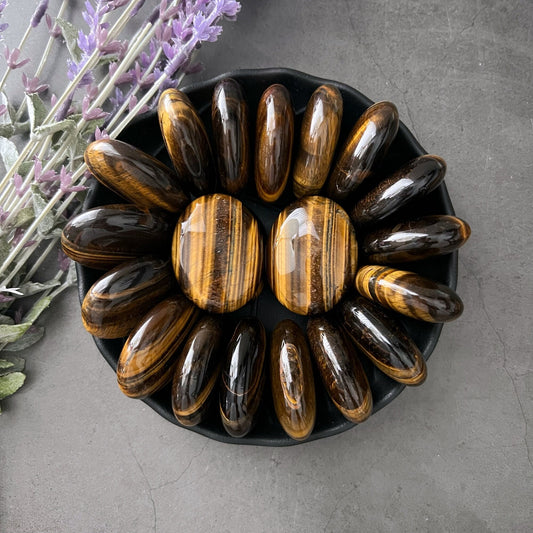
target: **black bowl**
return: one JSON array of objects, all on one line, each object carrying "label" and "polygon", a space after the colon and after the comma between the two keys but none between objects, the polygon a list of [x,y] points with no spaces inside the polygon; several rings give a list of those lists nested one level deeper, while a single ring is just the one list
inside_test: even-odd
[{"label": "black bowl", "polygon": [[[244,70],[227,73],[211,80],[191,85],[184,89],[197,109],[211,137],[211,97],[216,83],[225,77],[232,77],[242,85],[250,108],[250,131],[253,140],[255,125],[255,111],[263,90],[274,83],[282,83],[290,92],[295,112],[295,151],[298,147],[299,129],[303,113],[311,95],[317,87],[325,83],[335,85],[343,96],[344,110],[338,147],[341,145],[358,118],[373,102],[356,90],[339,82],[322,79],[292,70],[278,69]],[[298,444],[285,434],[275,415],[269,387],[267,384],[254,429],[245,438],[237,439],[229,436],[225,431],[220,420],[217,402],[213,403],[207,420],[198,426],[187,429],[222,442],[273,446]],[[125,129],[120,138],[171,165],[162,140],[156,111],[144,115]],[[226,316],[230,326],[243,316],[256,315],[261,318],[269,335],[279,320],[290,317],[305,328],[306,318],[293,314],[278,303],[267,285],[261,296],[238,311]],[[317,415],[315,428],[308,441],[330,436],[352,428],[354,424],[346,420],[331,402],[314,368],[317,399]],[[398,133],[390,148],[381,170],[384,173],[397,168],[409,160],[426,153],[404,124],[400,124]],[[455,289],[457,276],[457,252],[408,265],[404,269],[415,271]],[[405,387],[389,378],[362,357],[364,366],[372,389],[375,412],[391,402]],[[294,199],[288,186],[286,192],[274,206],[266,206],[257,200],[252,185],[239,197],[257,217],[266,235],[280,210]],[[407,331],[419,347],[426,360],[432,352],[441,332],[442,324],[429,324],[398,316]],[[422,201],[409,206],[409,218],[430,214],[455,214],[446,188],[443,184]],[[169,385],[143,401],[170,422],[180,425],[172,414]],[[112,192],[95,181],[84,204],[85,209],[120,201]],[[115,369],[125,339],[107,340],[95,338],[96,345],[111,367]],[[80,300],[103,273],[77,265]],[[114,377],[109,373],[109,387],[114,386]],[[431,374],[427,386],[431,386]]]}]

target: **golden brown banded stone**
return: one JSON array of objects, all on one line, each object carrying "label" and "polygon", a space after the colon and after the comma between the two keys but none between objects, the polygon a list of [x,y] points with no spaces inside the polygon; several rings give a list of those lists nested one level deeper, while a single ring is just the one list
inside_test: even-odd
[{"label": "golden brown banded stone", "polygon": [[352,130],[333,169],[328,181],[327,189],[329,197],[336,201],[340,201],[348,197],[364,180],[371,172],[374,165],[384,156],[395,137],[399,126],[399,118],[396,106],[390,102],[384,101],[375,104],[368,108],[358,120]]},{"label": "golden brown banded stone", "polygon": [[412,272],[394,269],[389,267],[376,265],[366,265],[359,270],[356,277],[356,286],[360,294],[386,307],[409,317],[428,322],[446,322],[456,319],[462,314],[463,306],[461,299],[453,290],[446,286]]},{"label": "golden brown banded stone", "polygon": [[162,209],[172,212],[177,212],[182,210],[188,202],[188,198],[182,190],[178,183],[178,179],[174,172],[158,160],[142,151],[126,143],[117,140],[107,139],[100,139],[89,144],[84,155],[85,161],[90,171],[102,184],[141,208],[152,209]]},{"label": "golden brown banded stone", "polygon": [[299,198],[303,196],[317,194],[326,181],[337,143],[339,135],[343,111],[343,102],[341,94],[336,87],[329,85],[322,85],[315,90],[308,103],[303,118],[300,139],[300,145],[293,172],[293,189],[295,196]]},{"label": "golden brown banded stone", "polygon": [[240,201],[228,195],[216,194],[201,197],[192,202],[181,215],[175,229],[172,247],[172,258],[175,274],[184,293],[199,307],[208,311],[218,313],[227,313],[240,308],[257,295],[260,285],[263,261],[263,240],[256,220]]},{"label": "golden brown banded stone", "polygon": [[297,324],[291,320],[282,320],[273,331],[270,353],[270,370],[273,401],[277,416],[284,430],[291,438],[301,441],[306,440],[312,432],[316,417],[316,400],[312,366],[306,337]]},{"label": "golden brown banded stone", "polygon": [[85,296],[82,305],[81,312],[83,325],[88,332],[97,337],[109,339],[124,337],[133,329],[144,315],[162,299],[167,295],[175,284],[175,280],[169,260],[150,258],[140,258],[140,259],[124,263],[111,270],[94,283]]},{"label": "golden brown banded stone", "polygon": [[130,334],[121,352],[117,367],[117,379],[119,387],[125,395],[134,398],[143,398],[152,394],[164,386],[172,377],[179,349],[199,315],[199,310],[180,293],[163,300],[143,317],[138,325]]},{"label": "golden brown banded stone", "polygon": [[215,176],[211,150],[207,134],[203,124],[187,95],[179,90],[171,88],[164,91],[161,95],[158,106],[158,114],[160,126],[164,142],[178,176],[188,188],[198,195],[207,193],[215,189]]},{"label": "golden brown banded stone", "polygon": [[267,250],[268,279],[276,298],[286,307],[297,314],[304,315],[326,312],[334,306],[353,283],[357,265],[357,243],[354,229],[346,212],[334,202],[326,198],[318,196],[307,196],[292,204],[280,213],[271,230]]},{"label": "golden brown banded stone", "polygon": [[291,162],[294,131],[294,115],[289,92],[283,85],[275,84],[266,89],[262,96],[258,105],[256,125],[255,176],[255,181],[257,192],[260,198],[266,202],[274,202],[280,197],[286,186],[291,166]]}]

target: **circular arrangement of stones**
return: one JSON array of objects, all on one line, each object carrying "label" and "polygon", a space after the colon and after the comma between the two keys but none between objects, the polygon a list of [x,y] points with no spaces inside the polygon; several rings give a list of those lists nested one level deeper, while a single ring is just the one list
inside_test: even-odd
[{"label": "circular arrangement of stones", "polygon": [[[454,216],[433,214],[411,219],[394,218],[404,206],[430,193],[443,181],[446,165],[439,156],[423,155],[381,177],[380,166],[399,128],[398,109],[390,101],[374,104],[353,119],[353,128],[341,146],[338,142],[343,114],[343,98],[336,86],[322,85],[310,96],[298,133],[289,91],[279,83],[266,88],[256,108],[255,144],[251,147],[250,114],[244,89],[230,77],[217,83],[212,96],[211,121],[213,143],[187,94],[172,88],[161,94],[158,111],[161,133],[173,169],[135,147],[117,140],[99,139],[86,149],[85,160],[95,178],[126,201],[87,210],[70,221],[62,233],[62,248],[69,257],[89,268],[107,271],[89,289],[82,304],[82,323],[91,334],[102,339],[124,339],[116,370],[119,388],[131,398],[146,398],[169,386],[172,411],[181,426],[195,426],[216,412],[229,436],[243,438],[252,430],[268,384],[278,422],[289,437],[302,442],[312,434],[316,419],[315,372],[334,406],[350,423],[362,423],[372,413],[373,399],[363,357],[392,380],[409,386],[423,383],[428,371],[419,349],[399,323],[397,314],[437,324],[458,318],[463,304],[453,289],[413,272],[399,269],[398,265],[453,252],[469,238],[469,224]],[[282,319],[268,335],[259,314],[243,317],[229,332],[224,317],[237,311],[268,289],[293,316],[308,317],[305,332],[294,319]],[[277,216],[271,228],[263,228],[247,201],[251,189],[254,203],[272,208]]]}]

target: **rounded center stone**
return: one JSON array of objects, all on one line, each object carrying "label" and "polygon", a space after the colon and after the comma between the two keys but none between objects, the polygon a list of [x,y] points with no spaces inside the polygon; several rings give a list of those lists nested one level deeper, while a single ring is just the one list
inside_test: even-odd
[{"label": "rounded center stone", "polygon": [[230,196],[222,194],[214,194],[200,197],[189,204],[178,220],[174,233],[172,245],[172,261],[176,277],[185,295],[199,307],[209,312],[226,313],[240,308],[256,295],[260,288],[263,259],[263,242],[257,221],[240,201]]},{"label": "rounded center stone", "polygon": [[278,301],[292,311],[301,315],[310,315],[329,311],[342,297],[348,288],[353,286],[357,265],[357,245],[355,231],[347,214],[338,204],[326,198],[318,196],[308,196],[292,204],[281,212],[271,230],[267,250],[268,257],[267,272],[270,285]]}]

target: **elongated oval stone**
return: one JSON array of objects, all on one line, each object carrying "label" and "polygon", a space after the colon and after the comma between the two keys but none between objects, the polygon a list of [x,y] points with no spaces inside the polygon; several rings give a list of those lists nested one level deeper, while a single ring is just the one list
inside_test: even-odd
[{"label": "elongated oval stone", "polygon": [[431,215],[403,222],[378,229],[367,234],[363,241],[363,249],[372,263],[398,263],[409,262],[449,253],[461,247],[469,238],[471,231],[469,224],[458,217],[448,215]]},{"label": "elongated oval stone", "polygon": [[344,200],[358,187],[371,172],[374,165],[384,156],[395,137],[399,126],[399,118],[396,106],[390,102],[384,101],[375,104],[368,108],[358,120],[352,130],[346,142],[329,178],[327,189],[329,197],[336,201]]},{"label": "elongated oval stone", "polygon": [[341,94],[336,87],[329,85],[322,85],[313,93],[307,105],[303,118],[300,139],[300,145],[293,172],[293,189],[295,196],[299,198],[303,196],[317,194],[325,183],[329,172],[339,135],[343,111],[343,102]]},{"label": "elongated oval stone", "polygon": [[409,317],[428,322],[446,322],[456,319],[462,314],[463,306],[461,299],[453,290],[446,286],[412,272],[403,271],[384,266],[374,265],[368,265],[361,268],[356,275],[356,286],[360,294],[386,307]]},{"label": "elongated oval stone", "polygon": [[358,224],[374,223],[384,219],[408,203],[433,191],[443,181],[446,170],[446,162],[437,155],[424,155],[412,160],[389,177],[382,181],[355,204],[351,214],[353,220]]},{"label": "elongated oval stone", "polygon": [[82,322],[86,330],[96,337],[110,339],[124,337],[132,330],[146,313],[168,294],[175,284],[175,280],[169,260],[165,260],[153,258],[142,258],[134,261],[124,263],[116,267],[96,281],[86,294],[81,307]]},{"label": "elongated oval stone", "polygon": [[223,331],[221,323],[216,317],[208,315],[200,319],[190,334],[180,355],[175,369],[172,384],[172,407],[175,417],[184,426],[194,426],[202,421],[209,407],[213,392],[219,376],[223,359],[221,352],[222,347]]},{"label": "elongated oval stone", "polygon": [[147,255],[165,256],[170,248],[172,229],[167,221],[153,213],[144,211],[132,205],[126,204],[114,204],[91,209],[76,216],[68,222],[62,232],[61,241],[62,248],[66,255],[75,261],[87,267],[105,270],[109,269],[123,262]]},{"label": "elongated oval stone", "polygon": [[285,87],[279,84],[275,84],[266,89],[262,96],[258,105],[256,125],[255,176],[255,181],[257,192],[260,198],[266,202],[274,202],[280,197],[286,186],[291,166],[291,162],[294,131],[294,115],[289,92]]},{"label": "elongated oval stone", "polygon": [[255,415],[260,403],[265,380],[264,365],[266,342],[266,336],[263,324],[257,318],[247,318],[239,322],[228,345],[226,360],[222,373],[220,400],[220,413],[225,430],[233,437],[244,437],[252,429]]},{"label": "elongated oval stone", "polygon": [[425,362],[417,346],[401,327],[381,306],[362,297],[362,296],[346,299],[341,302],[339,310],[343,325],[358,348],[384,373],[393,379],[405,385],[419,385],[424,381],[427,375],[427,370]]},{"label": "elongated oval stone", "polygon": [[248,108],[241,85],[234,80],[230,78],[220,81],[215,87],[212,102],[212,120],[216,149],[219,175],[222,188],[231,194],[236,194],[244,188],[248,180],[250,161],[250,154]]},{"label": "elongated oval stone", "polygon": [[346,212],[336,203],[326,198],[318,196],[307,196],[292,204],[280,213],[271,230],[267,250],[268,279],[276,298],[286,307],[297,314],[306,315],[327,312],[337,303],[352,284],[357,266],[357,243],[354,229]]},{"label": "elongated oval stone", "polygon": [[323,383],[332,401],[346,419],[354,423],[361,423],[369,417],[372,411],[373,403],[371,390],[366,375],[353,347],[344,336],[341,330],[336,327],[326,317],[312,317],[308,322],[307,332],[312,351],[318,366]]},{"label": "elongated oval stone", "polygon": [[181,294],[177,294],[164,300],[158,304],[144,316],[128,338],[120,354],[117,367],[117,379],[119,387],[124,394],[133,398],[144,398],[152,394],[164,386],[172,377],[178,353],[177,352],[199,315],[199,310]]},{"label": "elongated oval stone", "polygon": [[171,88],[164,91],[160,97],[158,107],[158,114],[160,126],[164,142],[178,176],[186,185],[189,189],[197,195],[205,194],[215,189],[214,165],[208,137],[204,126],[190,100],[186,94],[176,89]]},{"label": "elongated oval stone", "polygon": [[178,183],[178,179],[174,172],[154,157],[126,143],[117,140],[107,139],[100,139],[89,144],[84,155],[85,161],[90,171],[102,184],[141,208],[152,209],[162,209],[172,212],[177,212],[182,210],[188,202],[188,198],[182,190]]},{"label": "elongated oval stone", "polygon": [[199,307],[210,312],[225,313],[233,311],[243,306],[256,295],[260,286],[263,260],[263,240],[256,220],[240,201],[228,195],[216,194],[198,198],[190,204],[182,214],[175,228],[172,249],[172,261],[176,277],[184,293]]},{"label": "elongated oval stone", "polygon": [[299,441],[306,440],[312,432],[316,417],[316,400],[312,366],[306,337],[297,324],[291,320],[282,320],[273,331],[270,354],[271,385],[275,410],[279,421],[286,433],[292,438]]}]

